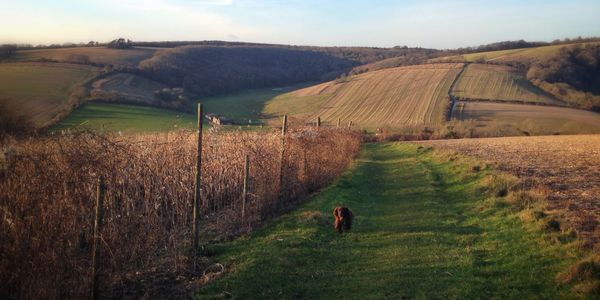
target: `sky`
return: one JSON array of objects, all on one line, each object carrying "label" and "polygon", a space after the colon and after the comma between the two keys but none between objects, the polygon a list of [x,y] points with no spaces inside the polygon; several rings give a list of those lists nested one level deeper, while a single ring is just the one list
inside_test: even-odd
[{"label": "sky", "polygon": [[360,46],[389,47],[401,45],[443,49],[479,45],[506,40],[551,41],[558,38],[600,36],[600,0],[540,1],[482,1],[466,0],[450,1],[416,0],[412,1],[372,0],[368,1],[344,0],[0,0],[0,43],[19,43],[42,44],[97,41],[106,42],[118,37],[128,38],[135,41],[194,40],[216,40],[323,46]]}]

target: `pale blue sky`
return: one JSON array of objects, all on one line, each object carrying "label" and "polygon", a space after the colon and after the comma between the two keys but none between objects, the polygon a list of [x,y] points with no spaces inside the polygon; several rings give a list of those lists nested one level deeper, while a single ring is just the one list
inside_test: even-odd
[{"label": "pale blue sky", "polygon": [[311,0],[53,0],[0,0],[0,43],[41,43],[84,42],[91,40],[107,41],[117,37],[124,37],[139,41],[174,40],[220,40],[327,46],[378,46],[385,47],[400,45],[445,48],[472,46],[505,40],[549,41],[558,38],[582,36],[600,36],[600,0],[544,1],[432,1],[395,1],[375,0],[367,1],[347,0],[343,1]]}]

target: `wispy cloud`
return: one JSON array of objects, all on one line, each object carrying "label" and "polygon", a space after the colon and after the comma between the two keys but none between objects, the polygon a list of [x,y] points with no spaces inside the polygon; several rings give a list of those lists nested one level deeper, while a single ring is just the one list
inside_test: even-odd
[{"label": "wispy cloud", "polygon": [[[213,8],[233,5],[233,0],[206,0],[184,1],[154,0],[104,0],[95,2],[97,6],[119,11],[132,17],[134,23],[142,21],[148,29],[142,28],[137,24],[127,21],[123,22],[125,28],[132,28],[132,34],[137,34],[143,39],[152,39],[146,32],[151,29],[155,35],[164,33],[160,39],[228,39],[233,36],[249,39],[256,38],[259,32],[256,28],[238,25],[232,17],[224,13],[215,12]],[[173,30],[178,30],[174,34]]]},{"label": "wispy cloud", "polygon": [[158,0],[0,0],[0,19],[5,26],[0,31],[0,42],[55,43],[92,40],[107,41],[119,36],[139,40],[193,40],[214,39],[296,44],[385,46],[402,45],[445,48],[475,45],[507,39],[547,40],[578,35],[600,35],[600,20],[597,16],[600,6],[598,0],[547,1],[543,0],[494,2],[475,0],[376,0],[370,1],[356,0]]}]

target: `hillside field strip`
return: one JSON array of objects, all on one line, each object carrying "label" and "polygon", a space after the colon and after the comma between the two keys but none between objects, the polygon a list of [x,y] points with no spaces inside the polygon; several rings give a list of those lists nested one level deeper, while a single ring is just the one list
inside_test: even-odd
[{"label": "hillside field strip", "polygon": [[46,49],[26,50],[18,51],[16,55],[10,60],[23,61],[28,61],[45,59],[49,59],[64,62],[77,62],[86,56],[89,62],[104,64],[121,65],[125,64],[136,65],[143,60],[151,57],[156,50],[151,48],[114,49],[103,47],[77,47],[73,48]]},{"label": "hillside field strip", "polygon": [[[571,44],[553,45],[547,46],[526,48],[503,50],[483,52],[473,53],[461,55],[437,58],[429,60],[431,62],[445,62],[449,60],[457,60],[469,62],[474,62],[482,59],[486,61],[503,62],[528,62],[545,60],[557,54],[562,48],[582,44],[587,44],[589,43],[575,43]],[[599,42],[591,42],[590,44],[596,44]]]},{"label": "hillside field strip", "polygon": [[320,84],[281,95],[268,102],[264,110],[266,114],[273,116],[288,114],[305,121],[312,121],[319,116],[324,123],[335,124],[339,118],[344,125],[350,121],[362,128],[373,129],[383,127],[398,127],[406,125],[437,124],[444,122],[449,103],[447,96],[449,88],[462,68],[463,64],[431,64],[427,65],[393,68],[370,72]]},{"label": "hillside field strip", "polygon": [[477,127],[476,130],[484,136],[489,134],[493,136],[518,135],[529,134],[533,135],[556,134],[567,134],[600,133],[600,114],[594,112],[569,108],[559,107],[543,106],[524,104],[513,104],[489,102],[459,101],[455,104],[452,114],[452,119],[463,120],[474,120]]},{"label": "hillside field strip", "polygon": [[453,95],[462,99],[477,99],[527,102],[540,103],[556,105],[563,105],[563,102],[555,99],[530,83],[521,72],[514,68],[506,66],[479,64],[469,64],[457,82],[452,92]]},{"label": "hillside field strip", "polygon": [[85,65],[50,63],[1,63],[0,68],[0,100],[16,107],[25,117],[30,118],[36,126],[43,126],[53,118],[62,110],[70,95],[76,87],[94,76],[97,68]]},{"label": "hillside field strip", "polygon": [[495,165],[501,170],[506,171],[518,177],[521,185],[537,188],[541,186],[549,189],[547,211],[558,216],[563,232],[572,227],[577,231],[577,235],[594,244],[600,244],[600,168],[600,135],[575,135],[570,136],[509,137],[497,138],[450,140],[431,141],[419,143],[437,148],[448,149],[477,157]]},{"label": "hillside field strip", "polygon": [[159,101],[155,96],[154,92],[168,86],[158,82],[136,75],[124,73],[118,73],[98,80],[92,84],[93,88],[91,95],[93,99],[113,99],[129,103],[135,103],[151,105],[157,105]]}]

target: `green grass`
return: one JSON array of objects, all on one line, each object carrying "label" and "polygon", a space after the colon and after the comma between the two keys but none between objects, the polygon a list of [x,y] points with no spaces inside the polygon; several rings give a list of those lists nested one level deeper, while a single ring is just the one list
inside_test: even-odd
[{"label": "green grass", "polygon": [[78,127],[110,131],[130,131],[134,132],[149,131],[165,131],[184,128],[195,128],[197,120],[195,115],[168,110],[150,107],[118,104],[92,103],[87,103],[77,109],[53,128],[53,130],[59,130]]},{"label": "green grass", "polygon": [[262,112],[267,102],[280,95],[308,85],[310,83],[304,83],[286,87],[278,88],[270,88],[247,90],[229,94],[205,98],[200,100],[204,104],[206,113],[215,113],[238,121],[242,123],[247,123],[249,119],[255,122],[264,118]]},{"label": "green grass", "polygon": [[16,106],[22,114],[32,119],[36,125],[41,126],[52,119],[56,114],[62,110],[74,87],[82,83],[93,76],[96,68],[83,65],[57,64],[46,63],[4,63],[0,65],[0,101],[6,101]]},{"label": "green grass", "polygon": [[[329,298],[352,299],[447,299],[506,298],[519,299],[571,297],[568,286],[558,286],[553,277],[573,262],[575,254],[570,245],[552,244],[541,233],[526,226],[506,207],[482,208],[487,195],[481,192],[479,185],[488,171],[472,172],[465,159],[452,160],[410,144],[387,144],[367,144],[357,164],[337,182],[296,211],[276,219],[251,236],[226,244],[214,246],[214,261],[224,263],[229,273],[199,291],[197,298],[282,299],[312,299]],[[356,217],[353,232],[339,236],[325,220],[330,220],[333,207],[342,203],[353,210]]]},{"label": "green grass", "polygon": [[[196,124],[196,115],[189,114],[163,109],[144,106],[101,103],[88,103],[79,108],[52,129],[59,130],[76,127],[81,125],[87,128],[112,131],[130,131],[134,132],[151,131],[164,131],[182,128],[194,128]],[[214,113],[231,118],[245,125],[250,119],[254,125],[261,122],[261,111],[264,103],[276,96],[307,84],[303,84],[277,89],[269,88],[243,91],[232,94],[201,99],[205,113]],[[238,130],[240,125],[227,125],[221,127],[225,130]],[[261,130],[257,125],[249,128],[241,127],[245,130]],[[191,108],[196,109],[195,102]],[[138,96],[143,96],[142,92]],[[205,125],[209,126],[205,120]]]}]

